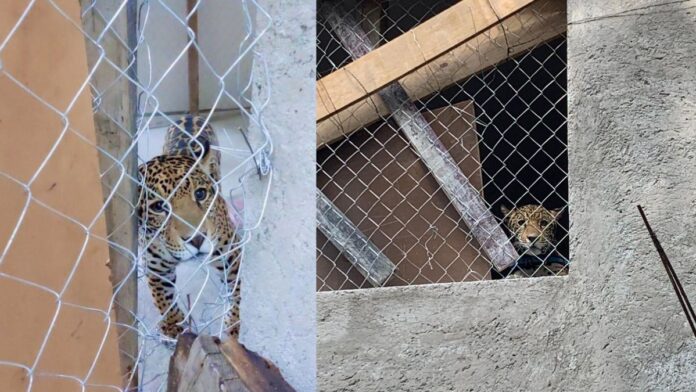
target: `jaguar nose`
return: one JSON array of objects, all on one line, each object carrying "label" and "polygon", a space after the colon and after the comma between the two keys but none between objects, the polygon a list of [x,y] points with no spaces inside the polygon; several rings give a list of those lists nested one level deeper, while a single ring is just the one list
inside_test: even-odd
[{"label": "jaguar nose", "polygon": [[187,241],[192,245],[198,249],[200,249],[203,244],[205,240],[205,236],[199,234],[192,237],[194,238],[189,238]]},{"label": "jaguar nose", "polygon": [[530,243],[534,242],[538,237],[539,236],[528,236],[527,238]]}]

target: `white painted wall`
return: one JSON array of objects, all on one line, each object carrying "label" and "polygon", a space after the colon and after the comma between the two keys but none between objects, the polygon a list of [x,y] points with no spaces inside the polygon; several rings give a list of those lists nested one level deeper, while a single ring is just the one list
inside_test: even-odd
[{"label": "white painted wall", "polygon": [[[273,168],[273,177],[267,176],[257,182],[250,182],[249,195],[260,194],[270,184],[270,193],[261,226],[253,232],[251,240],[245,249],[245,264],[242,268],[242,295],[249,299],[241,304],[241,342],[277,365],[285,378],[298,392],[310,392],[316,389],[316,184],[315,164],[316,150],[315,99],[315,0],[260,0],[259,4],[269,13],[272,19],[269,31],[261,37],[258,47],[259,57],[265,59],[266,67],[259,61],[254,68],[254,105],[260,107],[268,100],[267,106],[260,110],[260,119],[250,121],[250,133],[254,146],[258,144],[260,121],[266,126],[273,142],[273,152],[270,158]],[[252,204],[262,201],[258,198],[248,198],[247,210],[259,210]],[[267,20],[259,14],[258,23],[261,27]]]},{"label": "white painted wall", "polygon": [[[254,23],[255,15],[255,7],[249,6],[245,13],[245,1],[207,0],[199,0],[199,57],[200,109],[209,109],[213,106],[223,90],[239,102],[243,96],[250,97],[243,91],[249,81],[252,63],[251,53],[240,56],[246,46],[244,39]],[[185,20],[186,10],[186,0],[173,0],[145,1],[141,0],[141,21],[143,42],[139,45],[138,72],[140,81],[153,95],[159,104],[157,109],[164,112],[186,111],[188,107],[188,58],[186,52],[186,46],[189,39]],[[220,109],[237,108],[237,104],[230,97],[223,96],[215,106]],[[141,105],[141,112],[152,112],[156,103],[151,100],[146,106],[144,96]],[[222,81],[220,77],[231,69],[229,73]]]}]

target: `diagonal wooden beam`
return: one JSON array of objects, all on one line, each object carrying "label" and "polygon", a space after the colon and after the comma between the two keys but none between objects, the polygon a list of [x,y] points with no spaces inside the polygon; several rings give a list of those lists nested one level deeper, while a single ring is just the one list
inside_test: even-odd
[{"label": "diagonal wooden beam", "polygon": [[[379,95],[391,112],[394,119],[449,198],[489,259],[498,270],[502,270],[514,264],[519,256],[495,218],[481,198],[477,190],[460,170],[428,123],[411,101],[404,89],[396,82],[379,91]],[[341,2],[333,1],[324,3],[320,10],[320,14],[332,29],[346,51],[355,59],[366,56],[374,47],[369,38],[361,28],[357,20]]]},{"label": "diagonal wooden beam", "polygon": [[362,57],[360,61],[355,61],[323,78],[317,82],[317,121],[320,121],[375,92],[454,49],[503,20],[509,17],[533,2],[533,0],[467,0],[460,2],[408,32],[375,50],[358,57]]}]

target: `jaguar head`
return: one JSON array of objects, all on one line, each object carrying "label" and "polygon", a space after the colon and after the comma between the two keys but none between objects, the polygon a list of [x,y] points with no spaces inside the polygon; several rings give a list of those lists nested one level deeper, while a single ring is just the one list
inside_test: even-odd
[{"label": "jaguar head", "polygon": [[500,211],[505,215],[504,220],[511,233],[514,246],[523,254],[530,254],[536,256],[546,254],[551,251],[556,242],[555,234],[559,219],[562,213],[562,209],[554,209],[550,210],[538,205],[527,205],[510,209],[503,204]]},{"label": "jaguar head", "polygon": [[215,214],[221,211],[226,211],[223,198],[216,183],[204,168],[209,166],[202,160],[198,161],[188,156],[170,156],[165,155],[156,157],[139,167],[140,183],[138,213],[140,228],[150,234],[150,238],[158,241],[176,258],[183,260],[211,252],[216,244],[216,229]]}]

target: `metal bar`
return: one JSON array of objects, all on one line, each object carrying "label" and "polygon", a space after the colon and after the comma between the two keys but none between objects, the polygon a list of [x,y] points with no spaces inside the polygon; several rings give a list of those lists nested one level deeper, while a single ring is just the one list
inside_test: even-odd
[{"label": "metal bar", "polygon": [[672,266],[670,261],[651,227],[641,206],[639,204],[637,207],[654,245],[666,270],[671,283],[684,312],[693,334],[696,338],[696,316],[685,291],[684,290],[682,285]]},{"label": "metal bar", "polygon": [[188,50],[188,77],[189,99],[189,112],[194,115],[198,114],[199,110],[199,66],[198,51],[196,46],[198,42],[198,12],[195,8],[198,0],[187,0],[187,14],[189,15],[188,24],[189,29],[191,29],[194,35],[193,41]]}]

